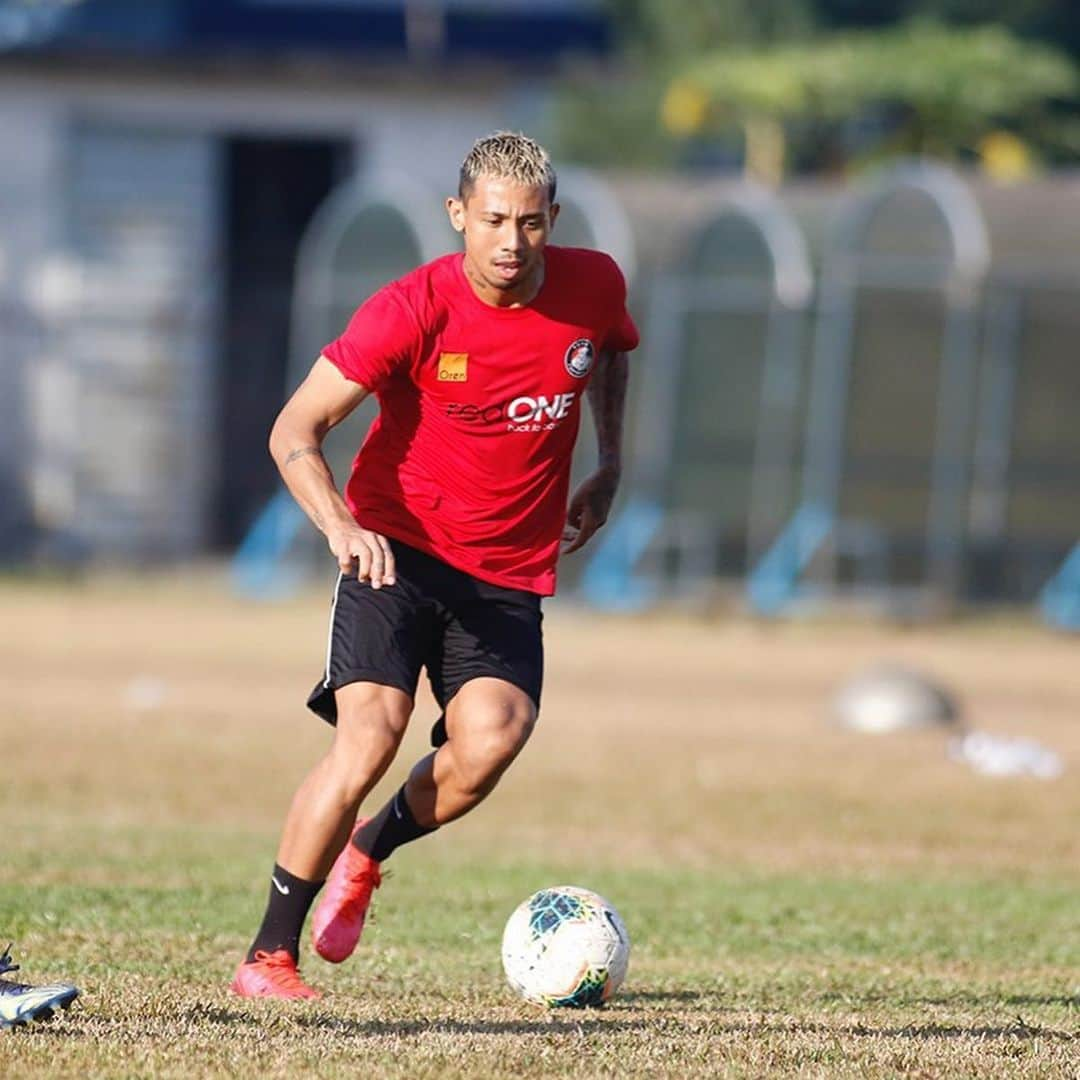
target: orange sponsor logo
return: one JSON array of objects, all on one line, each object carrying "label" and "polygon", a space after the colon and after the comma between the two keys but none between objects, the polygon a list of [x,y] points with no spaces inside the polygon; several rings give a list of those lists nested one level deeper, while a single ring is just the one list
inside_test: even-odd
[{"label": "orange sponsor logo", "polygon": [[441,352],[439,358],[437,377],[438,381],[463,382],[467,380],[467,373],[468,353],[457,353]]}]

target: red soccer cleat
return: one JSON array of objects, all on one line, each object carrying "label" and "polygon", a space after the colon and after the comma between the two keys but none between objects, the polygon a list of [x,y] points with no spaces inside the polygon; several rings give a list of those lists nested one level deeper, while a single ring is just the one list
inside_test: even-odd
[{"label": "red soccer cleat", "polygon": [[272,952],[258,950],[253,961],[240,963],[229,989],[242,997],[268,997],[286,999],[318,999],[322,996],[318,991],[304,983],[299,974],[296,962],[287,950],[279,949]]},{"label": "red soccer cleat", "polygon": [[[374,889],[381,884],[380,864],[357,849],[350,839],[334,864],[325,885],[325,889],[313,917],[313,945],[319,956],[330,962],[339,963],[348,958],[354,950],[362,932]],[[359,821],[358,827],[367,822]]]}]

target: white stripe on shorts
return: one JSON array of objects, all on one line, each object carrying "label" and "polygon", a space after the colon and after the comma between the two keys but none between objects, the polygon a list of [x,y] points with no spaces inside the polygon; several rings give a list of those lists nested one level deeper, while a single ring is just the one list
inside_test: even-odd
[{"label": "white stripe on shorts", "polygon": [[329,689],[331,677],[331,658],[335,615],[343,572],[340,571],[335,586],[329,619],[329,625],[327,638],[326,661],[325,673],[323,687]]}]

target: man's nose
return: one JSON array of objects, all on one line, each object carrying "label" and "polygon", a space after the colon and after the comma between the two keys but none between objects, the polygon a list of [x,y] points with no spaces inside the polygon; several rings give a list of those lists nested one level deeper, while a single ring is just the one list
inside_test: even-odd
[{"label": "man's nose", "polygon": [[516,223],[508,220],[504,224],[500,240],[501,244],[508,250],[513,251],[519,251],[524,245],[524,231],[523,227]]}]

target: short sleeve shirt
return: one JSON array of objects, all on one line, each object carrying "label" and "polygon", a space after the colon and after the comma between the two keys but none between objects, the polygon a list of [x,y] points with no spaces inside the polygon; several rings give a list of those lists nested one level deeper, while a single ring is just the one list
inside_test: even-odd
[{"label": "short sleeve shirt", "polygon": [[484,581],[546,595],[554,592],[559,544],[566,514],[571,456],[580,421],[582,399],[601,352],[633,350],[639,335],[626,307],[626,283],[612,258],[600,252],[549,245],[545,250],[545,281],[530,305],[497,308],[477,298],[465,275],[460,253],[438,258],[378,291],[356,311],[343,335],[322,351],[345,376],[377,394],[380,409],[354,461],[345,494],[351,512],[361,525],[423,550]]}]

